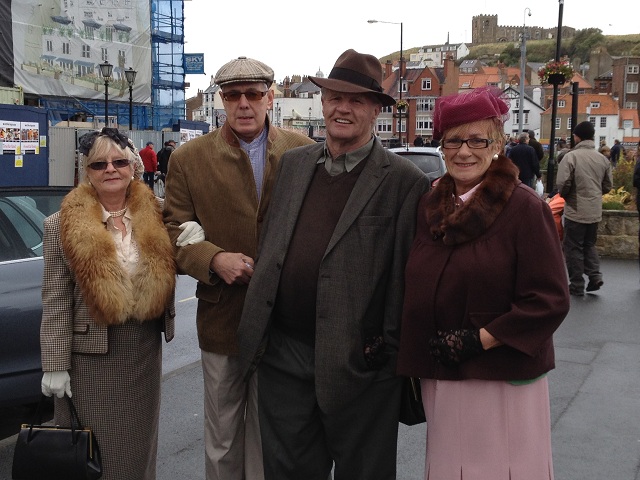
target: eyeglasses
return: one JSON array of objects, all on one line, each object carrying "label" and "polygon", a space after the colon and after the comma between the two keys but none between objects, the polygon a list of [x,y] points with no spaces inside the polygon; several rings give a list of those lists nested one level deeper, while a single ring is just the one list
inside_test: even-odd
[{"label": "eyeglasses", "polygon": [[88,168],[99,171],[100,170],[106,170],[107,166],[111,164],[116,168],[124,168],[130,165],[130,160],[126,159],[117,159],[110,162],[104,161],[100,161],[94,162],[88,165]]},{"label": "eyeglasses", "polygon": [[458,149],[462,147],[463,143],[466,143],[469,148],[474,149],[483,149],[489,147],[487,146],[495,141],[490,139],[476,138],[472,138],[468,139],[447,139],[442,142],[442,147],[452,149]]},{"label": "eyeglasses", "polygon": [[250,90],[245,92],[235,91],[223,92],[222,95],[225,101],[232,102],[238,102],[243,94],[249,102],[257,102],[261,100],[269,91],[260,91]]}]

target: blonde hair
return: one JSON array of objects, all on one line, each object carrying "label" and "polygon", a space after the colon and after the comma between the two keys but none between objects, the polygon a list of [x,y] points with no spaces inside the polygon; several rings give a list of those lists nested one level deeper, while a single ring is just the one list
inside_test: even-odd
[{"label": "blonde hair", "polygon": [[137,152],[128,147],[123,148],[117,143],[113,141],[110,137],[101,135],[96,138],[91,149],[87,155],[83,155],[82,164],[86,180],[86,172],[88,165],[97,161],[101,161],[107,158],[111,152],[116,151],[131,162],[130,167],[134,176],[139,177],[144,170],[141,158]]},{"label": "blonde hair", "polygon": [[[493,140],[494,144],[500,147],[500,151],[504,148],[505,140],[505,135],[503,131],[503,122],[498,118],[495,117],[476,121],[471,123],[477,123],[485,126],[489,139]],[[448,138],[461,136],[460,135],[467,131],[469,123],[465,123],[450,128],[444,132],[441,142]]]}]

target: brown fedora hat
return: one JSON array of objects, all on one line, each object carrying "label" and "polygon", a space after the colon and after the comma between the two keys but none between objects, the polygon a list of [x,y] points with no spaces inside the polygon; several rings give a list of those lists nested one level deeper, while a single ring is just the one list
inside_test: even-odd
[{"label": "brown fedora hat", "polygon": [[384,93],[381,86],[382,80],[382,67],[378,59],[372,55],[359,53],[351,48],[340,55],[330,73],[328,78],[316,77],[310,76],[309,80],[320,87],[324,87],[338,92],[351,93],[371,93],[375,94],[383,106],[390,106],[395,104],[395,99]]}]

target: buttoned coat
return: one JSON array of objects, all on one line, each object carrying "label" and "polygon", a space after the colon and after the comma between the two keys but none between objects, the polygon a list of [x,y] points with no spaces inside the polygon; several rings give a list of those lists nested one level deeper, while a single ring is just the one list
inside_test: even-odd
[{"label": "buttoned coat", "polygon": [[221,251],[239,252],[255,259],[260,229],[269,204],[277,165],[283,153],[291,148],[316,142],[301,134],[274,127],[267,122],[268,133],[262,195],[258,198],[252,167],[248,155],[240,146],[239,140],[228,125],[183,144],[172,153],[166,181],[164,218],[173,246],[181,232],[178,226],[187,221],[197,221],[204,229],[205,241],[176,249],[178,270],[198,280],[196,295],[198,299],[197,322],[199,345],[202,350],[224,355],[237,355],[236,332],[246,292],[246,285],[228,285],[215,274],[210,275],[209,266],[212,258]]},{"label": "buttoned coat", "polygon": [[[331,413],[352,401],[381,375],[394,375],[398,344],[403,295],[403,279],[405,264],[415,229],[416,209],[420,197],[428,188],[428,179],[420,170],[407,160],[388,151],[376,140],[337,224],[321,261],[317,289],[315,355],[315,381],[318,404],[324,413]],[[250,373],[258,362],[276,298],[282,269],[300,210],[313,177],[323,152],[324,144],[318,144],[286,152],[282,159],[269,213],[262,235],[256,269],[250,283],[238,332],[241,359],[245,372]],[[367,369],[363,353],[365,338],[382,335],[386,344],[384,353],[389,359],[380,371]]]}]

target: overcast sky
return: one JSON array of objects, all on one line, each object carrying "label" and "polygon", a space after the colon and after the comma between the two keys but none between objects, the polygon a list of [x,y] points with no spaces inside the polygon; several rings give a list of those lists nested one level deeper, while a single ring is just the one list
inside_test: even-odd
[{"label": "overcast sky", "polygon": [[[531,8],[531,16],[526,16],[526,25],[553,28],[557,27],[560,5],[558,0],[515,1],[493,0],[443,0],[439,1],[415,0],[321,0],[314,2],[279,2],[251,0],[242,0],[235,2],[221,2],[210,0],[185,0],[185,53],[204,53],[205,75],[187,75],[186,80],[192,85],[187,91],[187,98],[208,87],[211,78],[224,63],[239,56],[245,56],[263,61],[274,69],[277,82],[289,75],[315,75],[319,68],[327,76],[339,54],[350,48],[380,57],[400,50],[400,25],[366,22],[370,19],[391,22],[403,22],[403,49],[445,43],[448,35],[450,43],[471,42],[471,22],[473,16],[481,14],[498,14],[498,25],[522,25],[525,20],[525,8]],[[562,25],[581,29],[595,27],[601,29],[605,35],[640,33],[637,11],[627,0],[608,0],[605,6],[595,8],[594,3],[581,0],[565,0],[563,8]]]}]

